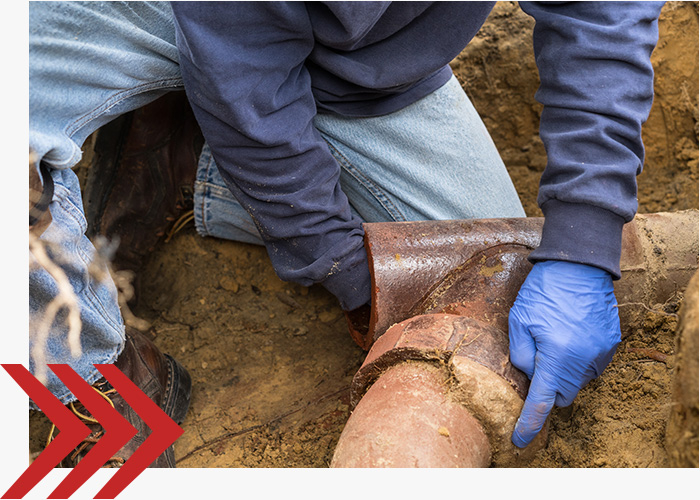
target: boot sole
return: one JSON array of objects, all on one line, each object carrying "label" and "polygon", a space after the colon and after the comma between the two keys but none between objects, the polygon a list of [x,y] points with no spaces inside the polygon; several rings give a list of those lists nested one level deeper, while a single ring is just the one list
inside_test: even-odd
[{"label": "boot sole", "polygon": [[[178,362],[169,355],[165,354],[168,366],[168,385],[165,390],[163,406],[162,408],[170,417],[174,421],[180,426],[184,420],[190,406],[191,388],[191,378],[188,371]],[[167,467],[172,468],[176,468],[176,463],[173,446],[171,444],[164,453]]]},{"label": "boot sole", "polygon": [[163,410],[180,426],[184,420],[190,406],[191,392],[191,378],[187,370],[176,360],[170,356],[165,354],[168,364],[168,387],[166,387],[163,405]]}]

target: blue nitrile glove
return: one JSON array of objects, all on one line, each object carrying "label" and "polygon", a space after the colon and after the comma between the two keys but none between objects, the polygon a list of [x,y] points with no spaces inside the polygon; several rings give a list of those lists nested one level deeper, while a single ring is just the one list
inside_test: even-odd
[{"label": "blue nitrile glove", "polygon": [[612,277],[607,271],[587,265],[560,261],[543,261],[535,264],[521,288],[509,316],[510,357],[512,364],[524,372],[531,380],[529,391],[512,436],[512,443],[521,448],[525,447],[541,429],[554,404],[565,407],[571,404],[581,388],[601,374],[612,358],[621,336],[617,304],[613,291]]}]

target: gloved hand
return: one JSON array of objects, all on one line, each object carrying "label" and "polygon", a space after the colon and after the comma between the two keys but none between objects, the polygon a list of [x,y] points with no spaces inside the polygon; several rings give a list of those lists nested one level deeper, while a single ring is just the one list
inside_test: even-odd
[{"label": "gloved hand", "polygon": [[613,292],[612,277],[607,271],[587,265],[560,261],[543,261],[535,264],[521,288],[509,316],[510,357],[512,364],[524,372],[531,380],[529,392],[512,436],[512,443],[521,448],[525,447],[541,429],[554,404],[565,407],[571,404],[578,393],[589,381],[599,376],[611,360],[621,337],[617,303]]}]

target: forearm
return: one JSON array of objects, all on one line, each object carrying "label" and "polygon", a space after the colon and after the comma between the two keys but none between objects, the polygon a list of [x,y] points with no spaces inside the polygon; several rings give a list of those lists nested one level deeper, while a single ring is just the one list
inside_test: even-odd
[{"label": "forearm", "polygon": [[339,186],[339,167],[312,123],[316,112],[309,74],[303,64],[313,46],[313,34],[303,5],[218,3],[197,5],[175,3],[173,7],[177,24],[177,40],[181,55],[181,68],[188,96],[224,179],[233,194],[255,221],[279,278],[306,285],[321,283],[339,298],[343,309],[353,309],[369,301],[369,275],[360,220],[352,216],[347,198]]},{"label": "forearm", "polygon": [[542,245],[530,255],[533,261],[554,259],[589,264],[606,270],[618,278],[622,225],[633,217],[637,209],[636,176],[641,172],[644,159],[641,128],[649,113],[653,97],[653,72],[650,55],[658,39],[657,20],[662,3],[646,2],[573,2],[560,4],[522,2],[523,9],[535,18],[534,46],[541,84],[536,96],[543,105],[540,133],[548,155],[548,163],[541,180],[538,202],[545,215]]}]

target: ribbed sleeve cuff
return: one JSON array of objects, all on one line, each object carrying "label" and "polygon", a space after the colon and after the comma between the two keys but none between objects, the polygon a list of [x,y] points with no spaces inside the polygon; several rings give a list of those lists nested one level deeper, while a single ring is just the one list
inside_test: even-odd
[{"label": "ribbed sleeve cuff", "polygon": [[591,265],[606,270],[617,280],[621,278],[620,265],[622,229],[625,222],[622,217],[605,209],[589,205],[563,202],[556,200],[549,200],[543,204],[541,208],[545,216],[541,242],[538,248],[530,254],[529,261],[534,262],[548,260],[557,260]]}]

